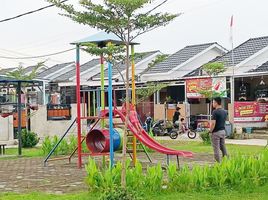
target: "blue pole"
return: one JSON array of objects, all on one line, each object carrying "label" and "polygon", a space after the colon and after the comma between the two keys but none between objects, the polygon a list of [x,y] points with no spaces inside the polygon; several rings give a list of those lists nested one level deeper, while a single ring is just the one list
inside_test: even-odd
[{"label": "blue pole", "polygon": [[108,90],[108,95],[109,113],[109,124],[110,142],[110,167],[111,169],[114,165],[114,156],[113,139],[113,112],[112,91],[112,63],[110,62],[108,62],[108,83],[109,81]]}]

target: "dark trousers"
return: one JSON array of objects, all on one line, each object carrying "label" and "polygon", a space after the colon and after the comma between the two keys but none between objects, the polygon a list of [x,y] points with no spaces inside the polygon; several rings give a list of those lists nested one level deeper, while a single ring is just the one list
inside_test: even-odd
[{"label": "dark trousers", "polygon": [[214,153],[214,157],[217,162],[220,162],[221,160],[220,151],[220,149],[222,153],[222,157],[227,156],[227,152],[225,144],[225,130],[220,130],[222,131],[213,132],[211,136],[212,145]]}]

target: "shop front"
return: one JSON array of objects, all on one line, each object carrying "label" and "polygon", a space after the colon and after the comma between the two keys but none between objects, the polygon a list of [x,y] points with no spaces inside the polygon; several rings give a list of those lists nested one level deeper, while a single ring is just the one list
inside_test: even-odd
[{"label": "shop front", "polygon": [[235,91],[234,116],[234,122],[236,126],[245,127],[267,127],[268,115],[268,75],[264,75],[260,76],[255,76],[239,77],[235,79]]},{"label": "shop front", "polygon": [[[189,109],[188,108],[189,112],[188,115],[190,119],[191,124],[195,127],[197,128],[204,129],[209,128],[209,122],[211,110],[210,97],[209,99],[207,95],[200,93],[210,93],[209,91],[214,94],[218,94],[223,97],[222,106],[223,104],[224,109],[229,109],[227,108],[228,106],[229,100],[227,97],[227,82],[225,77],[219,77],[215,78],[193,78],[185,80],[186,90],[186,101],[188,105]],[[202,91],[204,92],[199,92]]]}]

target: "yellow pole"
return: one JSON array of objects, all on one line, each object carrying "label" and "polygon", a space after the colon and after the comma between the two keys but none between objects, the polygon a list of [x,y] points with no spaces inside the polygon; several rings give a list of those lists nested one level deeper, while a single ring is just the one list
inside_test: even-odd
[{"label": "yellow pole", "polygon": [[[136,90],[135,85],[135,68],[134,51],[134,45],[131,45],[131,59],[132,75],[132,104],[135,108],[136,104],[136,95],[135,88]],[[136,137],[133,137],[133,163],[135,167],[137,160],[137,141]]]}]

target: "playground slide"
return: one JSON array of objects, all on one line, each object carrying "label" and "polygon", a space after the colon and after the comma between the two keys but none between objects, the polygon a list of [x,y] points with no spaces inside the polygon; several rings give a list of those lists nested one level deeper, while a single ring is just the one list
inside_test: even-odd
[{"label": "playground slide", "polygon": [[[169,151],[172,150],[176,152],[179,150],[174,150],[163,146],[151,137],[143,128],[140,123],[136,123],[135,115],[136,116],[138,115],[134,113],[133,112],[133,116],[130,117],[130,121],[132,121],[134,118],[134,122],[131,123],[139,130],[140,130],[140,134],[141,134],[148,140],[152,143],[158,146],[160,147],[158,148],[162,148],[165,149]],[[185,157],[191,157],[193,156],[192,152],[184,151],[181,150],[179,151],[185,154]]]},{"label": "playground slide", "polygon": [[[135,111],[132,111],[130,115],[130,122],[128,125],[128,127],[130,130],[139,141],[150,148],[161,153],[169,155],[178,155],[184,157],[191,157],[193,156],[191,152],[182,151],[170,149],[163,146],[151,138],[146,131],[142,128],[141,128],[138,120],[136,116],[135,117],[136,113]],[[119,110],[115,110],[115,114],[118,114],[123,121],[125,121],[125,115],[121,112]]]}]

